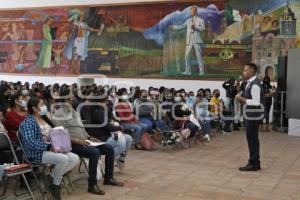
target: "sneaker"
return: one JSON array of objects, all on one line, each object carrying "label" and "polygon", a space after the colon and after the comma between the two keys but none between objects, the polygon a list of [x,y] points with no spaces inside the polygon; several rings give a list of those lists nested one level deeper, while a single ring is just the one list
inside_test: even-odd
[{"label": "sneaker", "polygon": [[222,129],[222,133],[225,134],[231,134],[232,132],[231,131],[223,130]]},{"label": "sneaker", "polygon": [[210,142],[211,140],[209,134],[207,134],[204,136],[204,140],[207,142]]},{"label": "sneaker", "polygon": [[191,72],[184,71],[182,74],[183,75],[191,75]]}]

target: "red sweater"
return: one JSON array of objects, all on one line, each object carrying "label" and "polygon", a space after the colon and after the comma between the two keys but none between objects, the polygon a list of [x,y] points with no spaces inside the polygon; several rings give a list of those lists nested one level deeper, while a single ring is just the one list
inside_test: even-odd
[{"label": "red sweater", "polygon": [[5,116],[4,122],[4,126],[7,130],[8,131],[8,135],[11,139],[12,141],[16,141],[17,139],[16,133],[18,130],[21,123],[26,117],[19,114],[16,111],[12,110],[8,112],[7,112]]},{"label": "red sweater", "polygon": [[121,102],[123,103],[118,103],[118,105],[116,107],[116,112],[118,116],[119,117],[121,122],[126,123],[132,123],[137,122],[137,119],[136,119],[131,106],[127,103]]}]

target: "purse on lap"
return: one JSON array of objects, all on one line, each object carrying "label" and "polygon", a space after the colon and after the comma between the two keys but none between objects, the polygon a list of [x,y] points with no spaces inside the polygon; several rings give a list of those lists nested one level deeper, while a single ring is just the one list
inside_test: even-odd
[{"label": "purse on lap", "polygon": [[49,134],[51,142],[52,147],[56,153],[69,153],[72,149],[70,136],[67,130],[60,127],[56,128],[53,128],[50,132]]}]

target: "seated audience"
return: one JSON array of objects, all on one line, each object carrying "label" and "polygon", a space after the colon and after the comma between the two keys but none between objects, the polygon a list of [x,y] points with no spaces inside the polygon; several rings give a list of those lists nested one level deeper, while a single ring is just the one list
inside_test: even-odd
[{"label": "seated audience", "polygon": [[19,131],[20,131],[21,141],[24,147],[24,150],[31,162],[38,164],[52,164],[53,168],[51,172],[47,177],[46,185],[50,185],[50,192],[55,200],[61,200],[60,189],[60,185],[64,174],[68,172],[74,168],[78,164],[79,160],[78,156],[70,152],[66,154],[62,153],[56,153],[52,151],[51,144],[47,142],[43,139],[43,135],[41,129],[41,125],[45,125],[47,123],[43,120],[42,116],[46,115],[47,111],[47,108],[42,99],[37,97],[33,97],[29,99],[27,107],[29,116],[21,123]]}]

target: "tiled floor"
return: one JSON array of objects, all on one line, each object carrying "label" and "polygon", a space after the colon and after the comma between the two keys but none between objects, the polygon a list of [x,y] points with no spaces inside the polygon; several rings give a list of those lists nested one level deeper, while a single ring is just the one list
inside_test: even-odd
[{"label": "tiled floor", "polygon": [[211,200],[293,200],[300,199],[300,138],[291,137],[281,133],[265,133],[261,134],[262,171],[258,172],[238,172],[238,167],[246,163],[248,154],[244,134],[239,132],[229,135],[222,135],[214,137],[212,142],[204,146],[200,144],[188,150],[162,151],[149,152],[133,150],[129,152],[125,173],[121,174],[116,173],[116,178],[125,182],[124,188],[101,186],[106,190],[106,195],[101,197],[92,195],[86,192],[87,186],[87,180],[82,180],[75,183],[76,191],[71,195],[67,195],[64,190],[63,199],[68,200],[84,200],[103,199],[112,200],[116,199],[123,200],[198,200],[202,199]]}]

